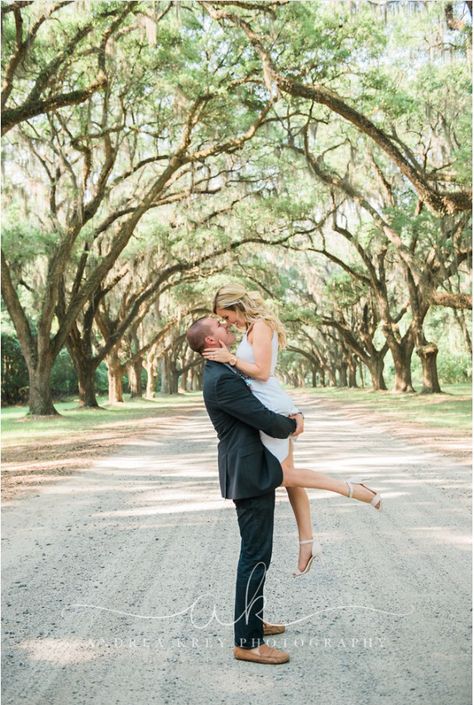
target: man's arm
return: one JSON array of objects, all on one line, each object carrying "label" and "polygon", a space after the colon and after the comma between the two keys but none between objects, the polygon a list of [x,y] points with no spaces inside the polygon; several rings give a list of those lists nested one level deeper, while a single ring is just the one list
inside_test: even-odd
[{"label": "man's arm", "polygon": [[263,431],[269,435],[278,438],[286,438],[296,430],[296,422],[288,417],[275,413],[266,408],[252,393],[241,377],[232,373],[232,375],[221,377],[216,384],[216,396],[220,408],[227,413],[252,427]]}]

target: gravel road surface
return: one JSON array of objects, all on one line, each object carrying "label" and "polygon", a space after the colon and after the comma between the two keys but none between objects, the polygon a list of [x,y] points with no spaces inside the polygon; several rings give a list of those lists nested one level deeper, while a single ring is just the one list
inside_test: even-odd
[{"label": "gravel road surface", "polygon": [[239,547],[238,529],[233,502],[221,499],[217,481],[216,440],[204,409],[199,405],[190,413],[170,418],[87,471],[61,479],[32,496],[7,503],[3,509],[3,705],[148,705],[155,703],[214,705],[221,703],[265,705],[324,703],[331,705],[466,705],[470,704],[471,504],[470,465],[390,435],[382,425],[346,418],[343,413],[303,395],[299,398],[305,411],[306,431],[296,445],[296,464],[343,476],[360,475],[384,495],[383,511],[325,491],[310,491],[315,527],[324,550],[325,567],[315,564],[308,575],[295,580],[291,574],[297,559],[297,533],[285,490],[277,490],[273,562],[267,577],[267,619],[288,624],[286,633],[268,642],[291,652],[288,665],[266,666],[235,661],[232,656],[234,579]]}]

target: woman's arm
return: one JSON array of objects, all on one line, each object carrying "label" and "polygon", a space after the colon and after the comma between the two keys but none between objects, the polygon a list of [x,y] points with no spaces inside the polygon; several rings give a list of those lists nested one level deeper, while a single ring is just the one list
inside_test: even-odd
[{"label": "woman's arm", "polygon": [[242,377],[229,371],[228,375],[219,379],[216,384],[216,397],[219,408],[223,411],[244,423],[277,438],[286,438],[301,432],[301,414],[295,418],[274,413],[264,406],[251,392]]},{"label": "woman's arm", "polygon": [[203,352],[203,356],[217,362],[228,363],[234,366],[246,375],[257,380],[267,381],[270,378],[272,358],[272,342],[273,332],[270,326],[262,319],[258,319],[253,326],[253,340],[251,344],[254,352],[255,363],[250,363],[242,360],[230,352],[222,342],[222,349],[207,349]]}]

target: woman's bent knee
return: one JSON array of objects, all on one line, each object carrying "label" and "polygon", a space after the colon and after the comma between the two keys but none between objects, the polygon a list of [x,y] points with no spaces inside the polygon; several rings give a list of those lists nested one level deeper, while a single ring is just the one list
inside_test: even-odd
[{"label": "woman's bent knee", "polygon": [[290,487],[294,486],[293,484],[294,480],[293,469],[287,465],[285,465],[285,461],[282,461],[282,467],[283,477],[282,486],[286,487]]}]

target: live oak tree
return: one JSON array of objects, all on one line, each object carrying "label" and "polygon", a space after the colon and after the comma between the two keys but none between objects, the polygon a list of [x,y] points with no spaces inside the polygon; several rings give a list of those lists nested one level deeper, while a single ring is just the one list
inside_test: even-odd
[{"label": "live oak tree", "polygon": [[[201,191],[195,192],[189,202],[175,207],[168,221],[164,220],[159,227],[150,219],[148,232],[142,228],[135,235],[133,243],[133,258],[126,264],[123,253],[118,270],[110,272],[110,284],[105,280],[101,295],[94,304],[94,315],[90,318],[91,326],[95,319],[103,341],[94,356],[91,351],[88,358],[95,367],[105,358],[109,369],[109,392],[113,401],[122,400],[121,381],[124,369],[128,369],[134,379],[138,380],[138,370],[150,348],[154,346],[164,332],[171,336],[172,331],[149,325],[149,317],[163,293],[178,288],[182,289],[184,283],[207,279],[216,271],[226,268],[231,270],[242,249],[253,246],[277,247],[283,241],[288,241],[292,234],[279,237],[278,232],[263,232],[251,225],[244,229],[230,228],[229,223],[237,219],[237,212],[247,203],[247,216],[254,210],[259,213],[259,198],[265,182],[261,181],[258,189],[248,184],[244,169],[231,187],[223,189],[215,188],[213,197],[208,193],[204,205]],[[142,335],[138,348],[136,342],[139,329],[147,331],[147,335]],[[123,353],[133,348],[135,352],[125,360]],[[79,338],[84,340],[85,327],[81,338],[77,321],[75,325]],[[209,308],[213,292],[207,291]],[[85,381],[91,387],[90,374]],[[160,324],[168,326],[168,322],[162,320]],[[71,350],[74,359],[78,351]],[[180,310],[179,301],[174,304]],[[240,218],[246,220],[241,212]]]},{"label": "live oak tree", "polygon": [[[396,388],[401,391],[412,391],[410,364],[414,344],[423,364],[423,391],[440,391],[436,370],[437,346],[425,339],[423,322],[431,304],[470,306],[470,296],[464,292],[454,296],[438,289],[456,274],[463,262],[470,263],[470,248],[466,239],[469,224],[470,190],[465,187],[462,139],[469,140],[462,110],[467,109],[468,81],[462,55],[467,49],[460,44],[458,54],[450,58],[447,67],[432,63],[410,82],[406,77],[403,89],[397,87],[389,70],[370,64],[371,50],[380,48],[385,41],[383,29],[371,9],[355,16],[341,6],[341,13],[327,12],[316,3],[297,3],[267,12],[251,3],[234,8],[219,7],[217,3],[204,2],[209,15],[229,31],[237,27],[246,37],[260,59],[263,70],[261,82],[271,93],[291,96],[290,108],[297,117],[288,117],[283,110],[281,122],[287,133],[289,147],[304,155],[313,174],[331,187],[335,187],[368,212],[391,248],[397,248],[411,308],[412,324],[402,337],[398,332],[398,316],[393,320],[380,282],[377,293],[385,333],[393,355],[397,373]],[[352,151],[359,152],[359,163],[372,153],[373,174],[381,183],[385,199],[383,211],[374,206],[362,188],[354,188],[347,176],[338,176],[323,167],[320,128],[327,123],[341,143],[348,134]],[[404,194],[407,182],[416,198],[412,208],[412,229],[417,231],[408,247],[404,243],[403,224],[390,209],[395,210],[393,181],[398,181],[399,194]],[[425,207],[439,227],[441,236],[434,247],[427,248],[420,215]],[[368,48],[369,68],[362,74],[344,42],[360,40]],[[456,72],[456,79],[451,89],[451,100],[447,103],[443,79]],[[330,116],[341,116],[360,139]],[[370,120],[359,106],[377,114],[377,124]],[[419,243],[423,259],[417,259],[410,250]],[[351,91],[351,101],[343,100],[338,91]],[[360,34],[370,26],[371,43]],[[331,32],[331,45],[325,42],[324,31]],[[311,153],[310,143],[316,143],[319,149]],[[284,33],[280,22],[284,16],[286,20]],[[326,151],[337,148],[337,144],[326,146]],[[415,136],[401,139],[401,133]],[[300,119],[306,112],[307,124]],[[406,223],[410,218],[404,207]],[[348,228],[345,235],[353,238]]]},{"label": "live oak tree", "polygon": [[[432,303],[440,303],[438,296],[438,287],[456,273],[463,262],[470,259],[470,250],[468,230],[469,217],[463,216],[454,217],[446,216],[435,221],[431,213],[420,212],[418,205],[410,202],[383,174],[377,164],[373,161],[383,186],[379,199],[384,205],[384,212],[391,212],[390,221],[354,187],[349,182],[327,171],[306,150],[309,163],[315,175],[326,183],[350,197],[371,217],[378,235],[372,242],[380,241],[375,258],[377,265],[372,262],[371,246],[364,245],[348,226],[343,227],[334,216],[333,228],[355,247],[367,270],[369,282],[378,305],[383,330],[394,359],[396,371],[396,382],[395,387],[397,391],[412,391],[410,367],[411,353],[415,346],[423,367],[423,392],[440,392],[436,366],[437,346],[426,339],[423,324]],[[391,314],[387,296],[386,269],[387,256],[389,252],[395,253],[400,273],[396,278],[397,282],[405,282],[411,319],[411,323],[402,337],[398,332],[399,313],[395,320]],[[363,166],[359,164],[359,173],[363,173]]]},{"label": "live oak tree", "polygon": [[139,9],[139,3],[97,3],[85,21],[77,22],[73,19],[78,6],[69,0],[53,3],[25,2],[2,3],[3,80],[1,105],[2,109],[2,136],[10,131],[14,126],[37,116],[52,112],[64,107],[83,103],[96,93],[107,88],[108,76],[104,66],[104,53],[129,16]]},{"label": "live oak tree", "polygon": [[[176,388],[176,375],[190,364],[181,342],[185,318],[153,317],[153,308],[164,287],[171,298],[182,283],[196,286],[212,267],[224,266],[266,286],[295,260],[284,286],[277,291],[283,317],[292,309],[290,292],[323,277],[328,284],[343,271],[360,298],[349,303],[335,286],[309,327],[292,330],[292,346],[308,354],[285,358],[295,380],[310,368],[314,378],[353,383],[355,365],[368,365],[375,385],[383,388],[382,364],[389,340],[396,365],[397,388],[411,389],[411,354],[415,349],[423,362],[424,388],[436,392],[436,339],[427,335],[425,323],[433,306],[453,306],[467,345],[471,339],[463,308],[470,306],[470,137],[468,56],[470,48],[470,17],[467,5],[410,3],[410,38],[406,38],[406,9],[386,5],[313,2],[225,2],[94,2],[79,15],[76,2],[3,4],[4,45],[4,207],[3,296],[29,368],[31,412],[53,413],[48,376],[57,353],[67,344],[78,371],[81,401],[94,406],[93,372],[102,359],[118,360],[134,393],[139,393],[139,366],[147,365],[149,394],[154,392],[158,361],[163,367],[169,388]],[[243,183],[262,194],[220,223],[228,232],[223,246],[234,250],[220,254],[222,239],[218,230],[201,231],[194,242],[190,205],[205,215],[205,207],[224,185]],[[145,253],[165,244],[176,213],[183,219],[173,232],[183,250],[171,249],[158,269],[150,258],[130,255],[139,240]],[[312,237],[317,250],[302,284],[298,250],[308,248]],[[230,205],[232,189],[222,193],[219,208]],[[268,282],[257,262],[258,257],[268,270]],[[326,276],[319,266],[322,261],[331,263]],[[327,243],[313,239],[323,231]],[[188,373],[198,380],[197,366]],[[119,372],[111,377],[112,392]]]},{"label": "live oak tree", "polygon": [[[352,134],[339,130],[339,141],[323,150],[324,139],[319,128],[317,135],[319,154],[314,153],[315,136],[311,136],[312,123],[328,123],[309,114],[306,124],[289,128],[290,121],[285,122],[288,148],[305,158],[311,173],[320,181],[346,198],[372,219],[375,230],[379,232],[382,280],[376,276],[368,263],[373,255],[353,232],[354,225],[343,227],[334,222],[334,230],[354,245],[368,269],[369,277],[359,275],[360,279],[370,282],[379,305],[380,315],[397,371],[396,390],[411,391],[410,357],[415,343],[423,368],[423,391],[440,392],[436,366],[437,346],[425,338],[423,322],[431,305],[462,307],[471,305],[469,294],[442,290],[462,269],[465,263],[470,268],[471,252],[469,230],[470,221],[469,214],[438,217],[423,209],[421,202],[409,197],[399,176],[386,166],[382,168],[370,147],[364,140],[356,141]],[[405,283],[412,321],[408,330],[402,337],[397,334],[399,316],[395,321],[391,316],[385,292],[383,263],[388,250],[395,252],[399,262],[400,275],[397,280]],[[325,155],[341,149],[347,151],[347,145],[350,150],[347,163],[343,161],[344,177],[325,163]],[[442,136],[431,133],[424,140],[420,138],[419,146],[427,152],[433,148],[433,136],[437,138],[439,152],[448,153],[449,135],[445,126]],[[334,260],[329,250],[325,247],[319,250]],[[412,129],[417,126],[412,114]],[[334,127],[329,120],[329,129],[334,133]],[[351,270],[339,259],[341,267]],[[467,282],[469,268],[464,275]],[[436,113],[431,105],[432,115]]]},{"label": "live oak tree", "polygon": [[[94,372],[103,360],[108,360],[109,376],[109,391],[114,402],[122,399],[121,380],[125,367],[138,384],[138,367],[141,360],[155,344],[161,333],[157,321],[149,332],[149,341],[140,345],[140,354],[135,353],[129,362],[120,361],[116,350],[137,347],[130,342],[136,338],[138,328],[147,324],[147,314],[154,309],[161,294],[189,276],[195,277],[206,275],[199,268],[226,252],[228,248],[210,247],[208,252],[203,252],[201,247],[196,246],[195,252],[188,252],[178,257],[175,245],[182,239],[191,239],[190,228],[177,228],[174,223],[174,216],[167,215],[163,205],[160,225],[152,213],[136,232],[133,239],[109,274],[89,299],[84,309],[73,324],[67,343],[78,374],[80,402],[82,406],[97,407],[94,388]],[[201,184],[191,194],[194,199],[220,191],[220,187],[203,189]],[[237,198],[226,208],[215,210],[208,215],[206,223],[228,211]],[[218,178],[210,179],[208,174],[206,179],[208,183]],[[60,310],[57,318],[61,320]]]},{"label": "live oak tree", "polygon": [[[456,186],[450,179],[443,182],[442,174],[433,182],[432,173],[436,170],[430,162],[421,163],[396,134],[390,134],[357,108],[357,97],[352,90],[351,100],[346,100],[338,90],[338,75],[350,73],[343,64],[342,71],[338,60],[347,61],[346,39],[355,43],[365,32],[379,39],[381,29],[375,14],[370,7],[358,8],[353,14],[349,5],[339,4],[337,12],[323,2],[272,3],[273,5],[284,4],[283,8],[271,12],[256,3],[224,3],[231,6],[222,8],[223,3],[215,3],[199,0],[213,19],[224,26],[239,28],[261,61],[263,82],[271,94],[284,93],[327,108],[347,121],[374,143],[390,160],[407,180],[419,198],[431,212],[439,216],[471,211],[472,195],[470,189]],[[331,34],[331,46],[320,40],[325,31]],[[364,42],[371,49],[366,35]],[[438,13],[443,11],[439,3]],[[332,59],[328,59],[328,48]],[[231,5],[242,5],[235,8]]]},{"label": "live oak tree", "polygon": [[[202,24],[192,15],[177,23],[165,13],[156,19],[157,45],[144,39],[139,16],[146,13],[146,5],[120,4],[123,14],[129,5],[135,11],[121,19],[123,31],[108,50],[116,20],[113,16],[98,45],[92,40],[84,54],[97,54],[101,69],[107,78],[104,90],[92,94],[79,104],[32,116],[9,133],[13,145],[27,145],[35,168],[39,162],[44,170],[47,197],[38,215],[41,231],[49,231],[43,256],[47,262],[41,308],[37,317],[37,330],[33,331],[19,295],[17,273],[21,268],[21,258],[15,253],[14,238],[10,238],[11,249],[2,253],[2,293],[19,338],[30,375],[30,410],[32,414],[55,414],[48,382],[52,366],[85,304],[98,289],[126,246],[143,216],[176,189],[189,190],[196,169],[217,154],[234,152],[253,136],[270,109],[273,101],[265,99],[242,100],[237,86],[228,79],[237,56],[231,51],[219,62],[203,61],[200,54],[212,55],[212,43]],[[194,69],[189,71],[190,48],[183,36],[185,31],[194,35]],[[70,81],[76,81],[78,66],[74,61],[60,66],[73,71]],[[62,24],[59,10],[54,16],[54,28]],[[29,163],[24,163],[24,175],[28,175]],[[67,24],[78,21],[68,15]],[[54,322],[60,310],[59,326]],[[49,17],[43,24],[53,23]]]},{"label": "live oak tree", "polygon": [[[356,380],[357,362],[364,364],[371,376],[373,390],[386,390],[387,386],[384,378],[384,370],[385,358],[389,348],[387,341],[377,345],[376,335],[380,325],[380,318],[378,312],[378,308],[370,291],[361,291],[360,281],[355,283],[345,274],[341,281],[341,276],[330,281],[332,292],[337,285],[338,294],[334,296],[332,306],[328,306],[322,316],[320,325],[327,330],[336,330],[339,336],[350,375],[351,382],[350,386],[356,386]],[[341,296],[341,287],[346,291],[345,297]]]}]

